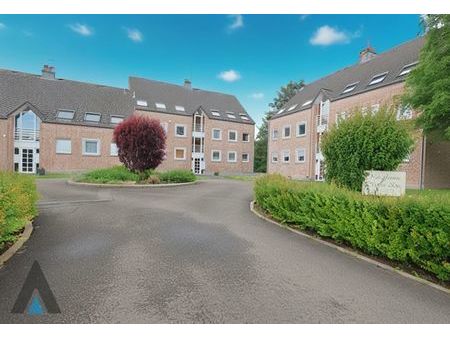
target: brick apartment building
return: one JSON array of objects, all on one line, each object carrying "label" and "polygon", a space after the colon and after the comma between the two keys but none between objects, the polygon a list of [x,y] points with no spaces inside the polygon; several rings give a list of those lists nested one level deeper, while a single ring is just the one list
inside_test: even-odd
[{"label": "brick apartment building", "polygon": [[[376,54],[372,48],[368,47],[361,52],[357,64],[343,69],[307,85],[299,92],[283,107],[273,114],[269,122],[268,173],[280,173],[295,179],[316,180],[324,180],[324,160],[320,147],[321,138],[331,125],[349,117],[352,111],[359,108],[375,114],[382,105],[395,106],[398,119],[414,119],[418,113],[400,105],[398,98],[403,92],[406,77],[418,62],[420,50],[425,39],[421,37],[398,46],[381,54]],[[397,169],[406,172],[407,188],[450,188],[450,142],[432,142],[418,131],[415,148],[407,159]]]},{"label": "brick apartment building", "polygon": [[41,167],[50,172],[69,172],[106,167],[119,164],[116,145],[112,141],[113,131],[116,125],[133,114],[145,114],[160,120],[167,136],[166,158],[160,169],[184,168],[193,170],[196,174],[229,173],[253,173],[253,154],[254,122],[234,96],[192,88],[188,80],[181,86],[131,77],[128,89],[111,87],[56,78],[54,67],[44,66],[42,74],[38,75],[0,69],[0,170],[15,171],[23,173],[36,173]]}]

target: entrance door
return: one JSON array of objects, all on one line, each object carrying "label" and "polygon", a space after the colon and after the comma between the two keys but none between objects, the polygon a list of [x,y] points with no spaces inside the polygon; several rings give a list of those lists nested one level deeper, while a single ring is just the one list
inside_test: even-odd
[{"label": "entrance door", "polygon": [[30,148],[22,148],[22,154],[20,172],[27,173],[33,173],[35,172],[34,161],[34,154],[33,156],[34,149]]},{"label": "entrance door", "polygon": [[324,179],[324,164],[322,160],[320,159],[316,159],[315,175],[315,179],[318,181],[323,181]]},{"label": "entrance door", "polygon": [[201,173],[201,159],[199,158],[194,158],[194,173],[198,175],[199,174]]}]

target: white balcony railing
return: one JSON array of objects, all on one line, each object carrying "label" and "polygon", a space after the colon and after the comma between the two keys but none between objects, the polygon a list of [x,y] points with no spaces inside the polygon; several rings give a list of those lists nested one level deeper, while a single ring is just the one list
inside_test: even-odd
[{"label": "white balcony railing", "polygon": [[40,132],[39,130],[29,129],[16,128],[15,132],[14,133],[14,138],[15,140],[28,141],[39,141],[40,137]]}]

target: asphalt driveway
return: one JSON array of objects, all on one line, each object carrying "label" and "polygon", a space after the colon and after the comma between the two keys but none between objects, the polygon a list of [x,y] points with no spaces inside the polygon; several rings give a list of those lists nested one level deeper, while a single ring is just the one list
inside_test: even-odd
[{"label": "asphalt driveway", "polygon": [[[209,323],[282,323],[450,323],[450,295],[365,262],[261,220],[249,211],[252,189],[250,182],[211,179],[192,186],[152,189],[111,189],[69,186],[63,180],[43,180],[38,183],[41,195],[40,214],[35,223],[35,230],[28,242],[0,271],[0,322],[36,322]],[[34,317],[10,312],[34,259],[39,262],[61,309],[61,313]]]}]

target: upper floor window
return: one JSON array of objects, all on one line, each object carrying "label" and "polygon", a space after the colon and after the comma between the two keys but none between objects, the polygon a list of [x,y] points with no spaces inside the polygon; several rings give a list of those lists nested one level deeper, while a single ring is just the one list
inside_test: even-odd
[{"label": "upper floor window", "polygon": [[297,134],[296,136],[298,137],[307,135],[306,134],[306,122],[301,122],[297,124]]},{"label": "upper floor window", "polygon": [[39,140],[40,133],[40,125],[41,121],[37,115],[33,111],[24,111],[15,115],[14,124],[15,122],[15,134],[14,136],[16,140],[22,140],[35,141]]},{"label": "upper floor window", "polygon": [[98,123],[100,121],[101,115],[99,113],[95,113],[87,112],[86,114],[85,112],[84,120],[87,122],[94,122]]},{"label": "upper floor window", "polygon": [[186,127],[185,125],[177,124],[175,126],[175,135],[178,137],[185,137],[186,135]]},{"label": "upper floor window", "polygon": [[163,129],[166,135],[167,135],[168,131],[168,123],[166,122],[161,122],[160,125]]},{"label": "upper floor window", "polygon": [[278,139],[278,129],[273,129],[272,132],[272,139],[274,140]]},{"label": "upper floor window", "polygon": [[165,110],[166,109],[166,105],[163,103],[157,103],[159,102],[155,103],[156,108],[159,109]]},{"label": "upper floor window", "polygon": [[121,116],[111,116],[111,123],[114,124],[118,124],[122,122],[123,122],[124,118]]},{"label": "upper floor window", "polygon": [[235,130],[229,130],[228,133],[228,141],[235,142],[237,142],[237,131]]},{"label": "upper floor window", "polygon": [[368,85],[372,85],[380,83],[385,79],[388,73],[389,72],[385,72],[374,76],[371,80]]},{"label": "upper floor window", "polygon": [[74,111],[68,110],[59,110],[57,114],[57,118],[62,119],[68,120],[72,120],[74,116]]},{"label": "upper floor window", "polygon": [[222,138],[221,129],[215,128],[213,129],[212,130],[212,139],[215,140],[221,140]]},{"label": "upper floor window", "polygon": [[410,119],[413,117],[413,113],[411,107],[408,105],[400,105],[397,110],[397,120],[403,120]]},{"label": "upper floor window", "polygon": [[250,141],[249,134],[250,133],[243,133],[242,136],[242,141],[244,142],[248,142]]},{"label": "upper floor window", "polygon": [[290,138],[291,134],[290,131],[291,133],[291,127],[289,124],[288,126],[284,126],[283,129],[283,133],[282,137],[285,138]]}]

